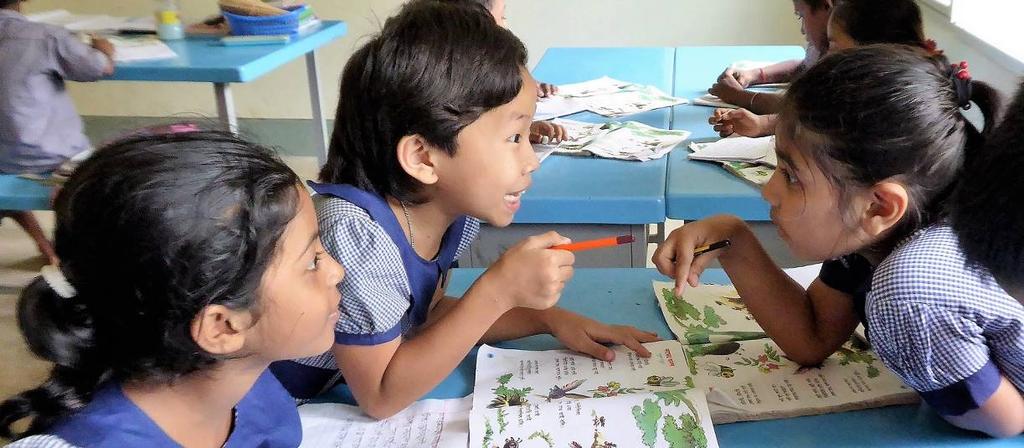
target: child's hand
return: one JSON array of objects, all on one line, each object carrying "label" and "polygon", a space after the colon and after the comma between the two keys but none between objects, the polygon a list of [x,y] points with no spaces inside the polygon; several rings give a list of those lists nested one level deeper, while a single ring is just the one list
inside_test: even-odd
[{"label": "child's hand", "polygon": [[96,36],[92,36],[92,41],[91,46],[105,55],[109,58],[113,59],[115,52],[115,48],[112,43],[108,40],[104,38]]},{"label": "child's hand", "polygon": [[744,101],[741,95],[745,90],[745,86],[740,83],[734,76],[726,76],[724,72],[716,82],[708,89],[708,93],[713,94],[723,101],[731,104],[738,105]]},{"label": "child's hand", "polygon": [[760,70],[737,70],[730,67],[723,71],[723,73],[718,77],[720,83],[724,77],[730,77],[734,79],[744,88],[754,84],[760,79]]},{"label": "child's hand", "polygon": [[572,241],[552,231],[544,234],[527,238],[506,251],[485,274],[485,278],[492,278],[498,292],[498,300],[510,309],[520,307],[543,310],[552,307],[557,302],[566,283],[573,276],[574,255],[569,251],[549,249],[555,245],[566,244]]},{"label": "child's hand", "polygon": [[698,286],[701,273],[705,270],[708,265],[725,252],[728,248],[711,251],[695,258],[693,254],[695,249],[723,240],[732,239],[737,229],[745,224],[738,218],[728,215],[718,215],[699,221],[688,223],[672,232],[658,247],[651,260],[661,274],[675,279],[675,288],[674,292],[678,295],[682,293],[684,282],[694,287]]},{"label": "child's hand", "polygon": [[538,82],[537,89],[538,97],[543,98],[549,97],[557,94],[558,90],[557,86],[553,84]]},{"label": "child's hand", "polygon": [[607,343],[619,345],[625,345],[642,357],[650,357],[651,353],[640,344],[661,340],[657,334],[640,330],[630,326],[616,325],[608,325],[562,309],[552,309],[544,314],[544,319],[549,329],[550,333],[569,349],[606,361],[613,361],[615,357],[615,352],[602,344]]},{"label": "child's hand", "polygon": [[566,138],[566,131],[564,127],[549,121],[536,121],[531,124],[530,129],[530,142],[544,144],[557,144]]},{"label": "child's hand", "polygon": [[742,108],[740,109],[716,109],[713,114],[709,119],[709,124],[713,125],[714,130],[718,132],[721,137],[725,137],[735,133],[747,137],[758,137],[771,134],[766,128],[766,121],[764,117]]}]

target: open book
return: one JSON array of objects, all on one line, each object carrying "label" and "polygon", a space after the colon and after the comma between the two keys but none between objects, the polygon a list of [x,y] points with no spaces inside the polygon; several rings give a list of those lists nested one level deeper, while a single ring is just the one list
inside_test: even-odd
[{"label": "open book", "polygon": [[773,174],[778,163],[775,148],[775,138],[772,136],[756,138],[734,136],[707,143],[690,143],[689,148],[692,152],[688,155],[690,159],[717,162],[721,163],[725,169],[743,179],[760,186],[766,184]]},{"label": "open book", "polygon": [[552,152],[568,155],[593,156],[625,160],[648,161],[663,157],[675,147],[687,139],[691,133],[684,130],[665,130],[630,121],[626,122],[588,123],[564,119],[557,119],[552,122],[565,126],[567,139],[553,145],[534,145],[535,152]]},{"label": "open book", "polygon": [[684,348],[674,340],[644,344],[652,353],[652,358],[642,359],[625,347],[615,347],[616,359],[610,363],[566,350],[538,351],[510,350],[484,346],[479,349],[473,407],[470,417],[470,447],[501,448],[530,446],[551,448],[618,447],[716,447],[717,443],[703,392],[694,389],[693,379],[686,375]]},{"label": "open book", "polygon": [[604,77],[593,80],[574,84],[560,85],[558,95],[538,100],[534,120],[545,120],[589,110],[595,113],[610,117],[618,117],[687,103],[686,99],[674,97],[652,86],[637,84]]},{"label": "open book", "polygon": [[861,338],[855,336],[819,366],[802,366],[787,358],[781,350],[763,331],[747,310],[743,300],[731,285],[704,285],[686,288],[681,297],[674,295],[672,283],[654,281],[653,286],[656,297],[671,330],[683,344],[688,376],[692,376],[695,386],[706,391],[712,419],[715,423],[780,418],[836,412],[918,402],[918,395],[887,369]]}]

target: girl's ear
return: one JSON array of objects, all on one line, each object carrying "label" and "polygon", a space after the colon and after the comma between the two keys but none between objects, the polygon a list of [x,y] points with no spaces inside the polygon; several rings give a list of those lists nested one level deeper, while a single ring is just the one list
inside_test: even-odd
[{"label": "girl's ear", "polygon": [[427,185],[431,185],[437,182],[438,178],[435,165],[432,159],[439,151],[433,151],[431,146],[420,135],[409,135],[401,138],[398,143],[396,149],[398,162],[405,172],[422,183]]},{"label": "girl's ear", "polygon": [[240,351],[244,346],[247,331],[253,324],[252,315],[247,311],[234,311],[222,305],[209,305],[202,309],[192,322],[190,330],[193,340],[205,351],[214,355],[229,355]]},{"label": "girl's ear", "polygon": [[877,237],[886,231],[894,227],[906,214],[909,203],[909,196],[905,187],[897,182],[885,181],[877,184],[868,191],[868,207],[863,211],[862,226],[863,230],[872,238]]}]

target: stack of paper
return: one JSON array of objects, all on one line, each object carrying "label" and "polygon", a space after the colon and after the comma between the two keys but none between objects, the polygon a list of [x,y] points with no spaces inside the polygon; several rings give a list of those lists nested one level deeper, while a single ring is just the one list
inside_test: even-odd
[{"label": "stack of paper", "polygon": [[74,14],[66,10],[58,9],[27,15],[27,18],[31,21],[49,24],[64,27],[71,31],[78,32],[112,33],[122,31],[141,31],[156,32],[155,18],[150,16],[137,18],[122,17],[103,15],[90,15]]},{"label": "stack of paper", "polygon": [[690,132],[681,130],[665,130],[649,126],[636,122],[612,122],[601,124],[590,123],[561,119],[552,121],[566,128],[567,138],[556,145],[534,145],[535,151],[580,156],[593,156],[624,160],[647,161],[663,157],[689,137]]},{"label": "stack of paper", "polygon": [[691,143],[688,148],[693,152],[688,155],[690,159],[716,162],[720,162],[726,169],[742,178],[758,185],[765,185],[771,177],[777,164],[777,158],[775,150],[775,140],[773,136],[756,138],[734,136],[708,143]]},{"label": "stack of paper", "polygon": [[588,110],[601,115],[612,117],[618,117],[687,103],[686,99],[673,97],[661,91],[655,87],[625,82],[607,77],[579,83],[559,86],[559,93],[552,97],[541,99],[538,104],[534,119],[543,120],[568,115]]},{"label": "stack of paper", "polygon": [[696,448],[717,447],[717,441],[703,392],[695,390],[692,378],[685,374],[685,355],[675,340],[643,344],[653,355],[645,360],[625,347],[615,347],[615,361],[603,361],[566,350],[540,351],[509,350],[483,346],[478,353],[473,409],[470,418],[470,447],[547,447],[572,448],[645,447],[654,448],[691,447]]},{"label": "stack of paper", "polygon": [[688,374],[692,376],[696,387],[704,390],[714,423],[780,418],[836,412],[918,402],[917,394],[902,383],[859,338],[854,337],[819,366],[802,366],[786,357],[778,345],[768,338],[749,312],[743,300],[731,285],[704,285],[686,288],[681,297],[673,293],[674,283],[652,282],[655,295],[669,326],[683,344]]},{"label": "stack of paper", "polygon": [[169,47],[165,43],[154,36],[136,37],[129,38],[114,36],[108,38],[115,48],[115,61],[120,62],[133,62],[151,60],[169,59],[176,58],[177,54]]}]

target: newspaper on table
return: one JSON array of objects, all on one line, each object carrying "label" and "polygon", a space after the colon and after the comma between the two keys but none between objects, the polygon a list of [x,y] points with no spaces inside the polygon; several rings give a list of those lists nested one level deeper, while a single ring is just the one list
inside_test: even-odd
[{"label": "newspaper on table", "polygon": [[624,122],[590,123],[564,119],[555,119],[554,123],[562,125],[566,130],[567,139],[553,145],[534,145],[536,151],[552,151],[557,154],[600,157],[625,160],[646,161],[658,159],[664,156],[688,138],[691,132],[683,130],[665,130],[630,121]]},{"label": "newspaper on table", "polygon": [[470,447],[495,448],[521,447],[598,448],[617,447],[716,447],[717,443],[703,391],[694,390],[692,379],[686,375],[685,360],[681,345],[673,340],[644,344],[652,353],[652,358],[641,358],[625,347],[612,347],[616,354],[615,361],[603,361],[566,350],[536,351],[510,350],[484,346],[479,350],[473,408],[470,418]]},{"label": "newspaper on table", "polygon": [[559,86],[559,94],[539,100],[534,120],[544,120],[569,115],[588,110],[598,114],[610,117],[619,117],[676,105],[688,103],[686,99],[674,97],[652,86],[644,85],[617,80],[607,77],[584,82]]}]

